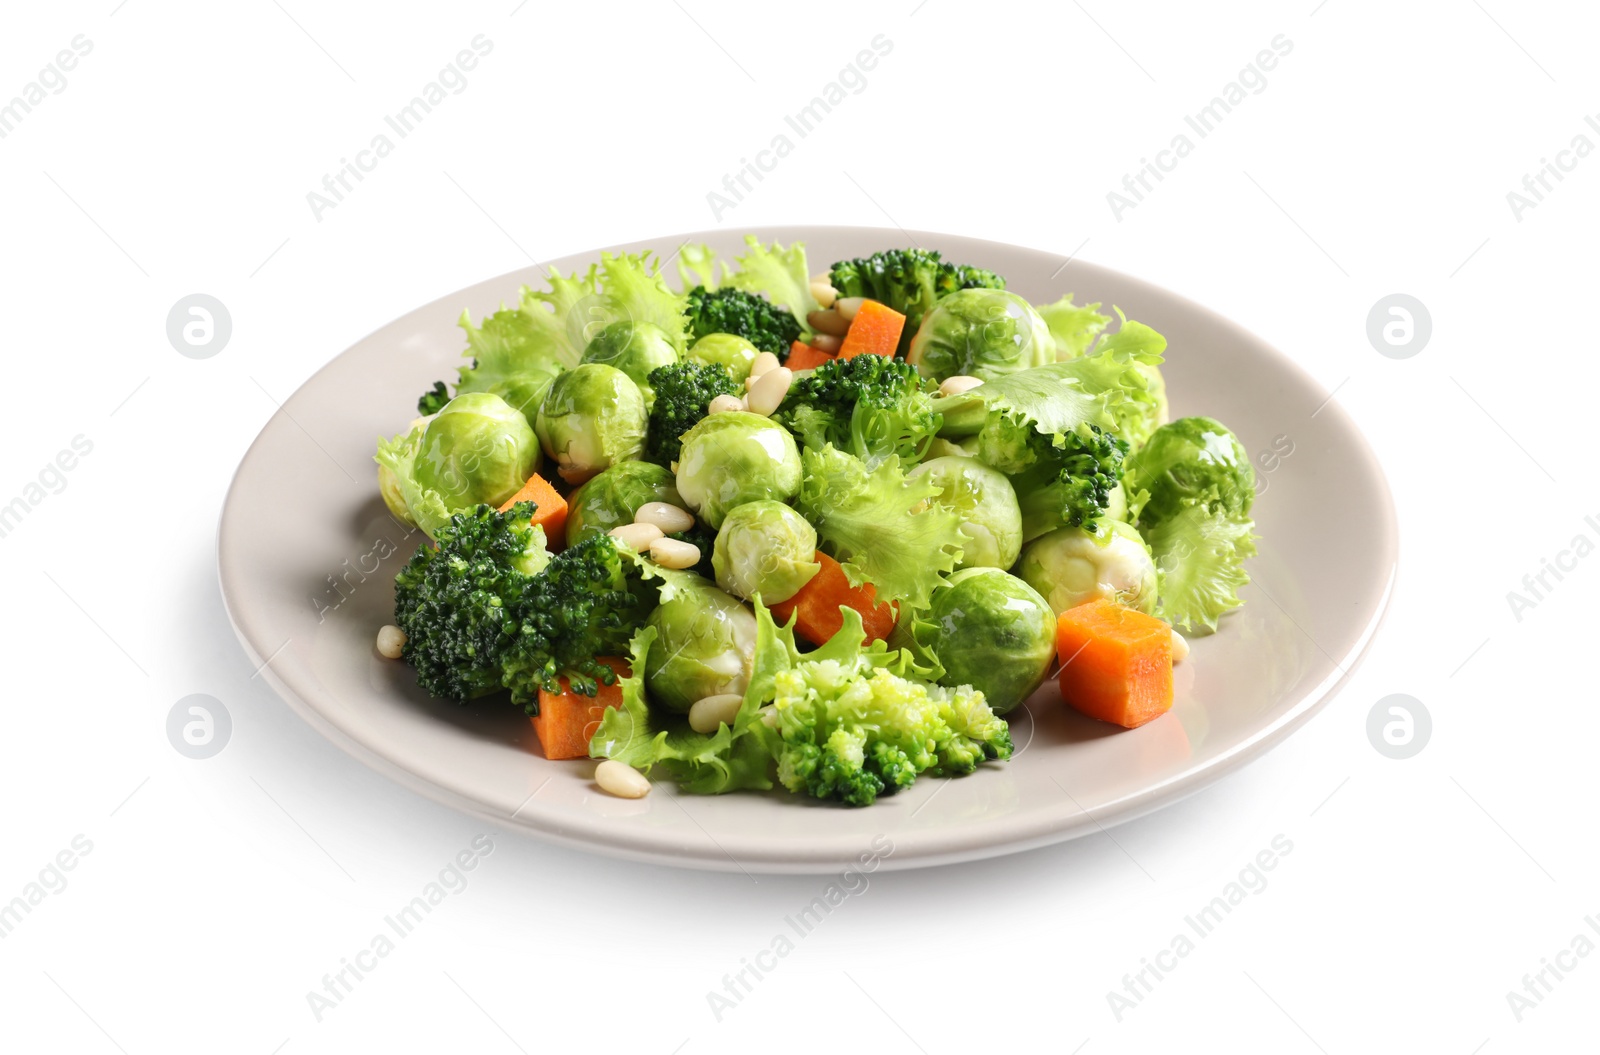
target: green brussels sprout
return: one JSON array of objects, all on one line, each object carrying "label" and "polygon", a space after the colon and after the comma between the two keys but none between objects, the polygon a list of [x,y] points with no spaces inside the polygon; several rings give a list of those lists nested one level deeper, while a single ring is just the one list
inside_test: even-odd
[{"label": "green brussels sprout", "polygon": [[1009,569],[1016,560],[1022,545],[1022,520],[1016,492],[1005,475],[974,458],[959,456],[944,456],[921,462],[907,477],[930,476],[941,489],[932,501],[958,512],[963,520],[960,530],[966,538],[957,568],[978,567]]},{"label": "green brussels sprout", "polygon": [[742,382],[747,379],[759,351],[749,340],[733,334],[715,333],[700,338],[689,349],[687,354],[689,358],[709,364],[723,366],[735,381]]},{"label": "green brussels sprout", "polygon": [[1212,418],[1196,416],[1179,419],[1157,428],[1148,441],[1125,461],[1124,476],[1129,493],[1147,492],[1139,517],[1147,524],[1165,522],[1190,500],[1204,503],[1215,511],[1237,516],[1248,516],[1255,494],[1254,471],[1245,449],[1227,428]]},{"label": "green brussels sprout", "polygon": [[678,354],[667,334],[654,323],[623,320],[606,325],[590,342],[581,356],[581,363],[598,363],[615,367],[627,375],[639,388],[648,410],[654,403],[654,391],[647,381],[651,370],[678,362]]},{"label": "green brussels sprout", "polygon": [[955,375],[972,376],[987,380],[1055,361],[1054,341],[1043,318],[1024,298],[1005,290],[976,288],[961,290],[944,297],[925,316],[911,343],[907,358],[924,377],[940,382]]},{"label": "green brussels sprout", "polygon": [[945,669],[939,683],[949,686],[969,685],[983,692],[989,707],[998,715],[1014,709],[1042,684],[1055,657],[1056,614],[1030,585],[998,568],[979,567],[960,570],[951,575],[946,586],[935,589],[930,609],[914,623],[913,633],[918,644],[930,651]]},{"label": "green brussels sprout", "polygon": [[552,384],[539,409],[536,421],[537,435],[547,454],[557,462],[560,475],[570,483],[579,483],[614,464],[636,458],[642,450],[647,428],[647,413],[642,395],[634,382],[620,370],[603,364],[587,363],[560,374]]},{"label": "green brussels sprout", "polygon": [[389,465],[380,463],[378,467],[378,480],[380,493],[387,508],[396,519],[406,526],[416,526],[416,522],[407,505],[398,475]]},{"label": "green brussels sprout", "polygon": [[1104,598],[1153,615],[1158,595],[1157,569],[1138,530],[1120,521],[1103,520],[1098,531],[1091,533],[1077,527],[1061,527],[1034,540],[1023,548],[1015,574],[1046,598],[1056,615],[1083,603]]},{"label": "green brussels sprout", "polygon": [[780,424],[755,414],[735,411],[706,416],[683,436],[677,468],[676,486],[684,500],[711,528],[720,528],[727,513],[739,505],[760,500],[788,501],[798,494],[802,477],[801,459],[793,436]]},{"label": "green brussels sprout", "polygon": [[783,502],[763,500],[738,505],[725,516],[713,546],[712,563],[718,585],[731,594],[751,600],[759,593],[763,603],[772,604],[791,599],[822,567],[815,559],[817,536],[815,529],[804,517]]},{"label": "green brussels sprout", "polygon": [[632,523],[639,508],[649,502],[664,502],[682,507],[683,501],[674,485],[672,474],[665,468],[650,462],[634,460],[619,463],[592,477],[571,495],[565,530],[566,543],[570,547],[594,535],[607,533],[616,527]]},{"label": "green brussels sprout", "polygon": [[550,361],[539,360],[526,372],[515,377],[501,380],[490,386],[489,391],[499,396],[524,415],[531,427],[535,427],[538,410],[553,381],[562,371],[561,365]]},{"label": "green brussels sprout", "polygon": [[413,471],[416,484],[425,491],[434,491],[450,512],[472,508],[481,503],[498,506],[518,491],[540,464],[538,443],[524,416],[493,393],[466,393],[453,399],[423,426]]},{"label": "green brussels sprout", "polygon": [[670,590],[670,596],[646,619],[646,626],[655,628],[658,636],[645,658],[645,689],[656,704],[684,714],[702,697],[728,693],[743,694],[749,685],[757,631],[756,617],[744,604],[698,576],[688,574]]}]

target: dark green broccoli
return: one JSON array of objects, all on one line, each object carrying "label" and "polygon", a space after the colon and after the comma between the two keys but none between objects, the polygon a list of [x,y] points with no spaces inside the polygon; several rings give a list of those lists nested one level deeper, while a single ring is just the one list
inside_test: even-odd
[{"label": "dark green broccoli", "polygon": [[712,333],[729,333],[745,338],[759,350],[771,352],[781,360],[786,359],[792,343],[800,338],[802,326],[792,312],[773,304],[761,296],[731,287],[710,291],[698,285],[687,294],[685,310],[691,342]]},{"label": "dark green broccoli", "polygon": [[1091,424],[1064,434],[1062,447],[1054,444],[1051,437],[1032,429],[1015,431],[1005,442],[1025,444],[1025,450],[998,450],[1002,433],[981,433],[978,456],[1010,473],[1022,513],[1025,542],[1060,526],[1075,526],[1093,532],[1122,479],[1124,459],[1130,449],[1124,440]]},{"label": "dark green broccoli", "polygon": [[720,366],[686,360],[658,368],[649,373],[648,381],[655,394],[655,402],[650,412],[647,439],[644,451],[644,459],[669,467],[678,459],[681,448],[681,436],[708,414],[709,402],[719,394],[742,395],[742,386],[731,378],[727,370]]},{"label": "dark green broccoli", "polygon": [[519,599],[515,639],[503,650],[503,684],[511,690],[512,702],[522,705],[528,714],[538,714],[538,690],[560,691],[559,677],[565,675],[571,691],[594,696],[598,682],[613,684],[616,675],[597,658],[628,655],[629,640],[656,606],[659,590],[644,579],[635,556],[609,535],[594,535],[556,555]]},{"label": "dark green broccoli", "polygon": [[438,413],[451,399],[444,381],[436,381],[431,389],[420,397],[417,404],[418,415],[426,416]]},{"label": "dark green broccoli", "polygon": [[773,418],[788,428],[805,447],[818,450],[830,444],[859,458],[871,469],[891,455],[898,455],[904,467],[919,462],[943,423],[915,367],[903,361],[876,355],[860,355],[831,361],[796,379]]},{"label": "dark green broccoli", "polygon": [[961,289],[974,288],[1005,289],[1005,280],[993,271],[945,262],[936,250],[911,249],[880,251],[868,257],[836,262],[830,270],[830,284],[844,297],[866,297],[880,302],[907,316],[901,336],[898,354],[904,356],[924,316],[940,298]]},{"label": "dark green broccoli", "polygon": [[549,558],[542,530],[529,524],[536,505],[522,502],[504,515],[485,505],[455,515],[439,533],[436,546],[422,545],[395,579],[395,623],[407,635],[401,656],[417,670],[419,684],[432,696],[462,701],[491,692],[502,687],[502,659],[517,632],[517,618],[524,600]]}]

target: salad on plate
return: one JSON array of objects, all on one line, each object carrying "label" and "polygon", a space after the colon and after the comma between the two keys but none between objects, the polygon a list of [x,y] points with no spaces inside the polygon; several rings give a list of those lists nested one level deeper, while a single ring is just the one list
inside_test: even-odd
[{"label": "salad on plate", "polygon": [[1054,676],[1065,706],[1129,729],[1161,716],[1173,705],[1172,667],[1240,601],[1254,547],[1252,463],[1232,432],[1208,416],[1170,420],[1160,365],[1167,341],[1150,327],[1071,296],[1032,305],[996,273],[919,248],[885,250],[811,273],[803,245],[762,244],[753,237],[731,262],[696,244],[675,253],[675,283],[652,253],[611,255],[475,322],[463,313],[467,359],[453,383],[436,382],[405,432],[377,444],[379,490],[391,513],[428,536],[395,580],[395,622],[377,632],[379,654],[409,663],[426,693],[460,703],[500,693],[529,716],[547,759],[597,758],[595,781],[609,793],[639,798],[661,777],[694,794],[779,788],[815,799],[864,807],[925,777],[959,776],[1013,755],[1007,716]]}]

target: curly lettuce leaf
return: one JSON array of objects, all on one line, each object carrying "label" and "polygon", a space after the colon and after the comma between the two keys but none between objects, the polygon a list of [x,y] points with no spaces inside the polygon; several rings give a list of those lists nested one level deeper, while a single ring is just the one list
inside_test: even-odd
[{"label": "curly lettuce leaf", "polygon": [[436,491],[423,487],[417,482],[414,470],[416,457],[420,448],[423,429],[414,427],[409,433],[386,440],[380,437],[374,459],[390,475],[380,484],[394,489],[410,519],[431,538],[437,537],[438,531],[449,523],[451,511],[445,499]]},{"label": "curly lettuce leaf", "polygon": [[778,242],[763,246],[754,235],[748,235],[745,240],[749,250],[737,258],[738,270],[725,277],[724,285],[762,295],[771,303],[787,308],[803,323],[808,313],[821,309],[810,290],[810,278],[804,244],[796,242],[786,249]]},{"label": "curly lettuce leaf", "polygon": [[1078,305],[1073,302],[1073,295],[1069,293],[1053,303],[1034,306],[1048,326],[1055,344],[1057,362],[1082,356],[1110,322],[1110,317],[1099,312],[1100,303]]},{"label": "curly lettuce leaf", "polygon": [[716,252],[704,243],[691,244],[687,243],[680,247],[677,256],[677,267],[682,290],[685,294],[697,286],[702,286],[709,291],[715,291],[721,283],[719,272],[726,274],[726,265],[718,262]]},{"label": "curly lettuce leaf", "polygon": [[965,536],[960,531],[962,519],[956,511],[930,501],[940,490],[930,474],[907,479],[896,456],[888,457],[872,471],[859,459],[830,445],[820,450],[807,449],[802,455],[804,475],[796,506],[817,530],[821,548],[840,562],[853,586],[870,581],[877,589],[879,597],[917,610],[928,607],[932,594],[959,560]]},{"label": "curly lettuce leaf", "polygon": [[1256,554],[1254,522],[1246,516],[1227,513],[1214,501],[1186,499],[1174,515],[1141,529],[1154,558],[1160,583],[1157,613],[1175,626],[1192,633],[1216,631],[1219,616],[1243,604],[1237,592],[1250,581],[1243,562]]},{"label": "curly lettuce leaf", "polygon": [[[670,290],[660,272],[659,262],[649,250],[638,254],[604,254],[598,267],[602,303],[601,318],[586,321],[609,323],[623,320],[650,323],[662,329],[680,352],[686,347],[686,320],[684,316],[684,297]],[[586,327],[591,337],[599,329]]]}]

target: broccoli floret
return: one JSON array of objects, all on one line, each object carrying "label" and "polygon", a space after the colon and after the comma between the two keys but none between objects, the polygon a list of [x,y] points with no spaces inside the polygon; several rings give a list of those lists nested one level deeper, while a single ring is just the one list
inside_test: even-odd
[{"label": "broccoli floret", "polygon": [[463,701],[501,688],[502,660],[517,631],[517,614],[548,557],[542,528],[529,524],[536,505],[522,502],[503,515],[485,504],[454,516],[438,533],[437,546],[422,545],[395,579],[395,623],[408,635],[401,656],[417,670],[419,684],[433,696]]},{"label": "broccoli floret", "polygon": [[845,660],[802,661],[776,675],[774,701],[766,724],[778,740],[773,746],[780,780],[789,790],[862,807],[910,785],[923,772],[946,776],[970,773],[985,759],[1009,759],[1013,749],[1007,724],[989,710],[982,693],[967,687],[950,689],[905,677],[875,665],[868,654]]},{"label": "broccoli floret", "polygon": [[704,286],[697,286],[686,295],[685,313],[692,341],[713,333],[727,333],[743,337],[760,350],[771,352],[781,360],[786,359],[793,342],[799,339],[803,328],[794,314],[756,294],[728,286],[709,292]]},{"label": "broccoli floret", "polygon": [[912,248],[879,252],[867,257],[836,262],[830,270],[830,283],[844,297],[866,296],[906,315],[906,322],[900,339],[899,354],[904,355],[924,316],[940,298],[961,289],[974,288],[1005,289],[1005,280],[993,271],[945,262],[937,251]]},{"label": "broccoli floret", "polygon": [[451,400],[444,381],[436,381],[431,389],[420,397],[417,404],[418,415],[425,416],[436,414]]},{"label": "broccoli floret", "polygon": [[741,394],[741,386],[720,366],[686,360],[652,370],[647,379],[656,396],[649,418],[648,434],[644,452],[645,459],[669,467],[678,459],[681,448],[681,436],[707,415],[711,400],[721,394]]},{"label": "broccoli floret", "polygon": [[1002,418],[985,427],[979,436],[978,457],[992,466],[1011,475],[1023,516],[1023,538],[1029,540],[1061,526],[1075,526],[1093,532],[1111,503],[1113,492],[1122,480],[1124,459],[1130,449],[1124,440],[1091,424],[1063,434],[1061,447],[1054,444],[1052,438],[1030,427]]},{"label": "broccoli floret", "polygon": [[829,443],[858,457],[871,469],[891,455],[897,455],[908,467],[921,459],[943,423],[915,367],[903,361],[876,355],[860,355],[847,359],[834,359],[795,381],[775,415],[806,447],[819,450]]},{"label": "broccoli floret", "polygon": [[503,680],[515,703],[523,705],[528,714],[538,714],[538,691],[560,692],[559,676],[566,676],[570,691],[594,696],[598,682],[613,684],[616,676],[597,657],[626,655],[630,637],[655,608],[659,590],[644,580],[636,560],[609,535],[594,535],[558,554],[520,596],[514,638],[503,651]]}]

